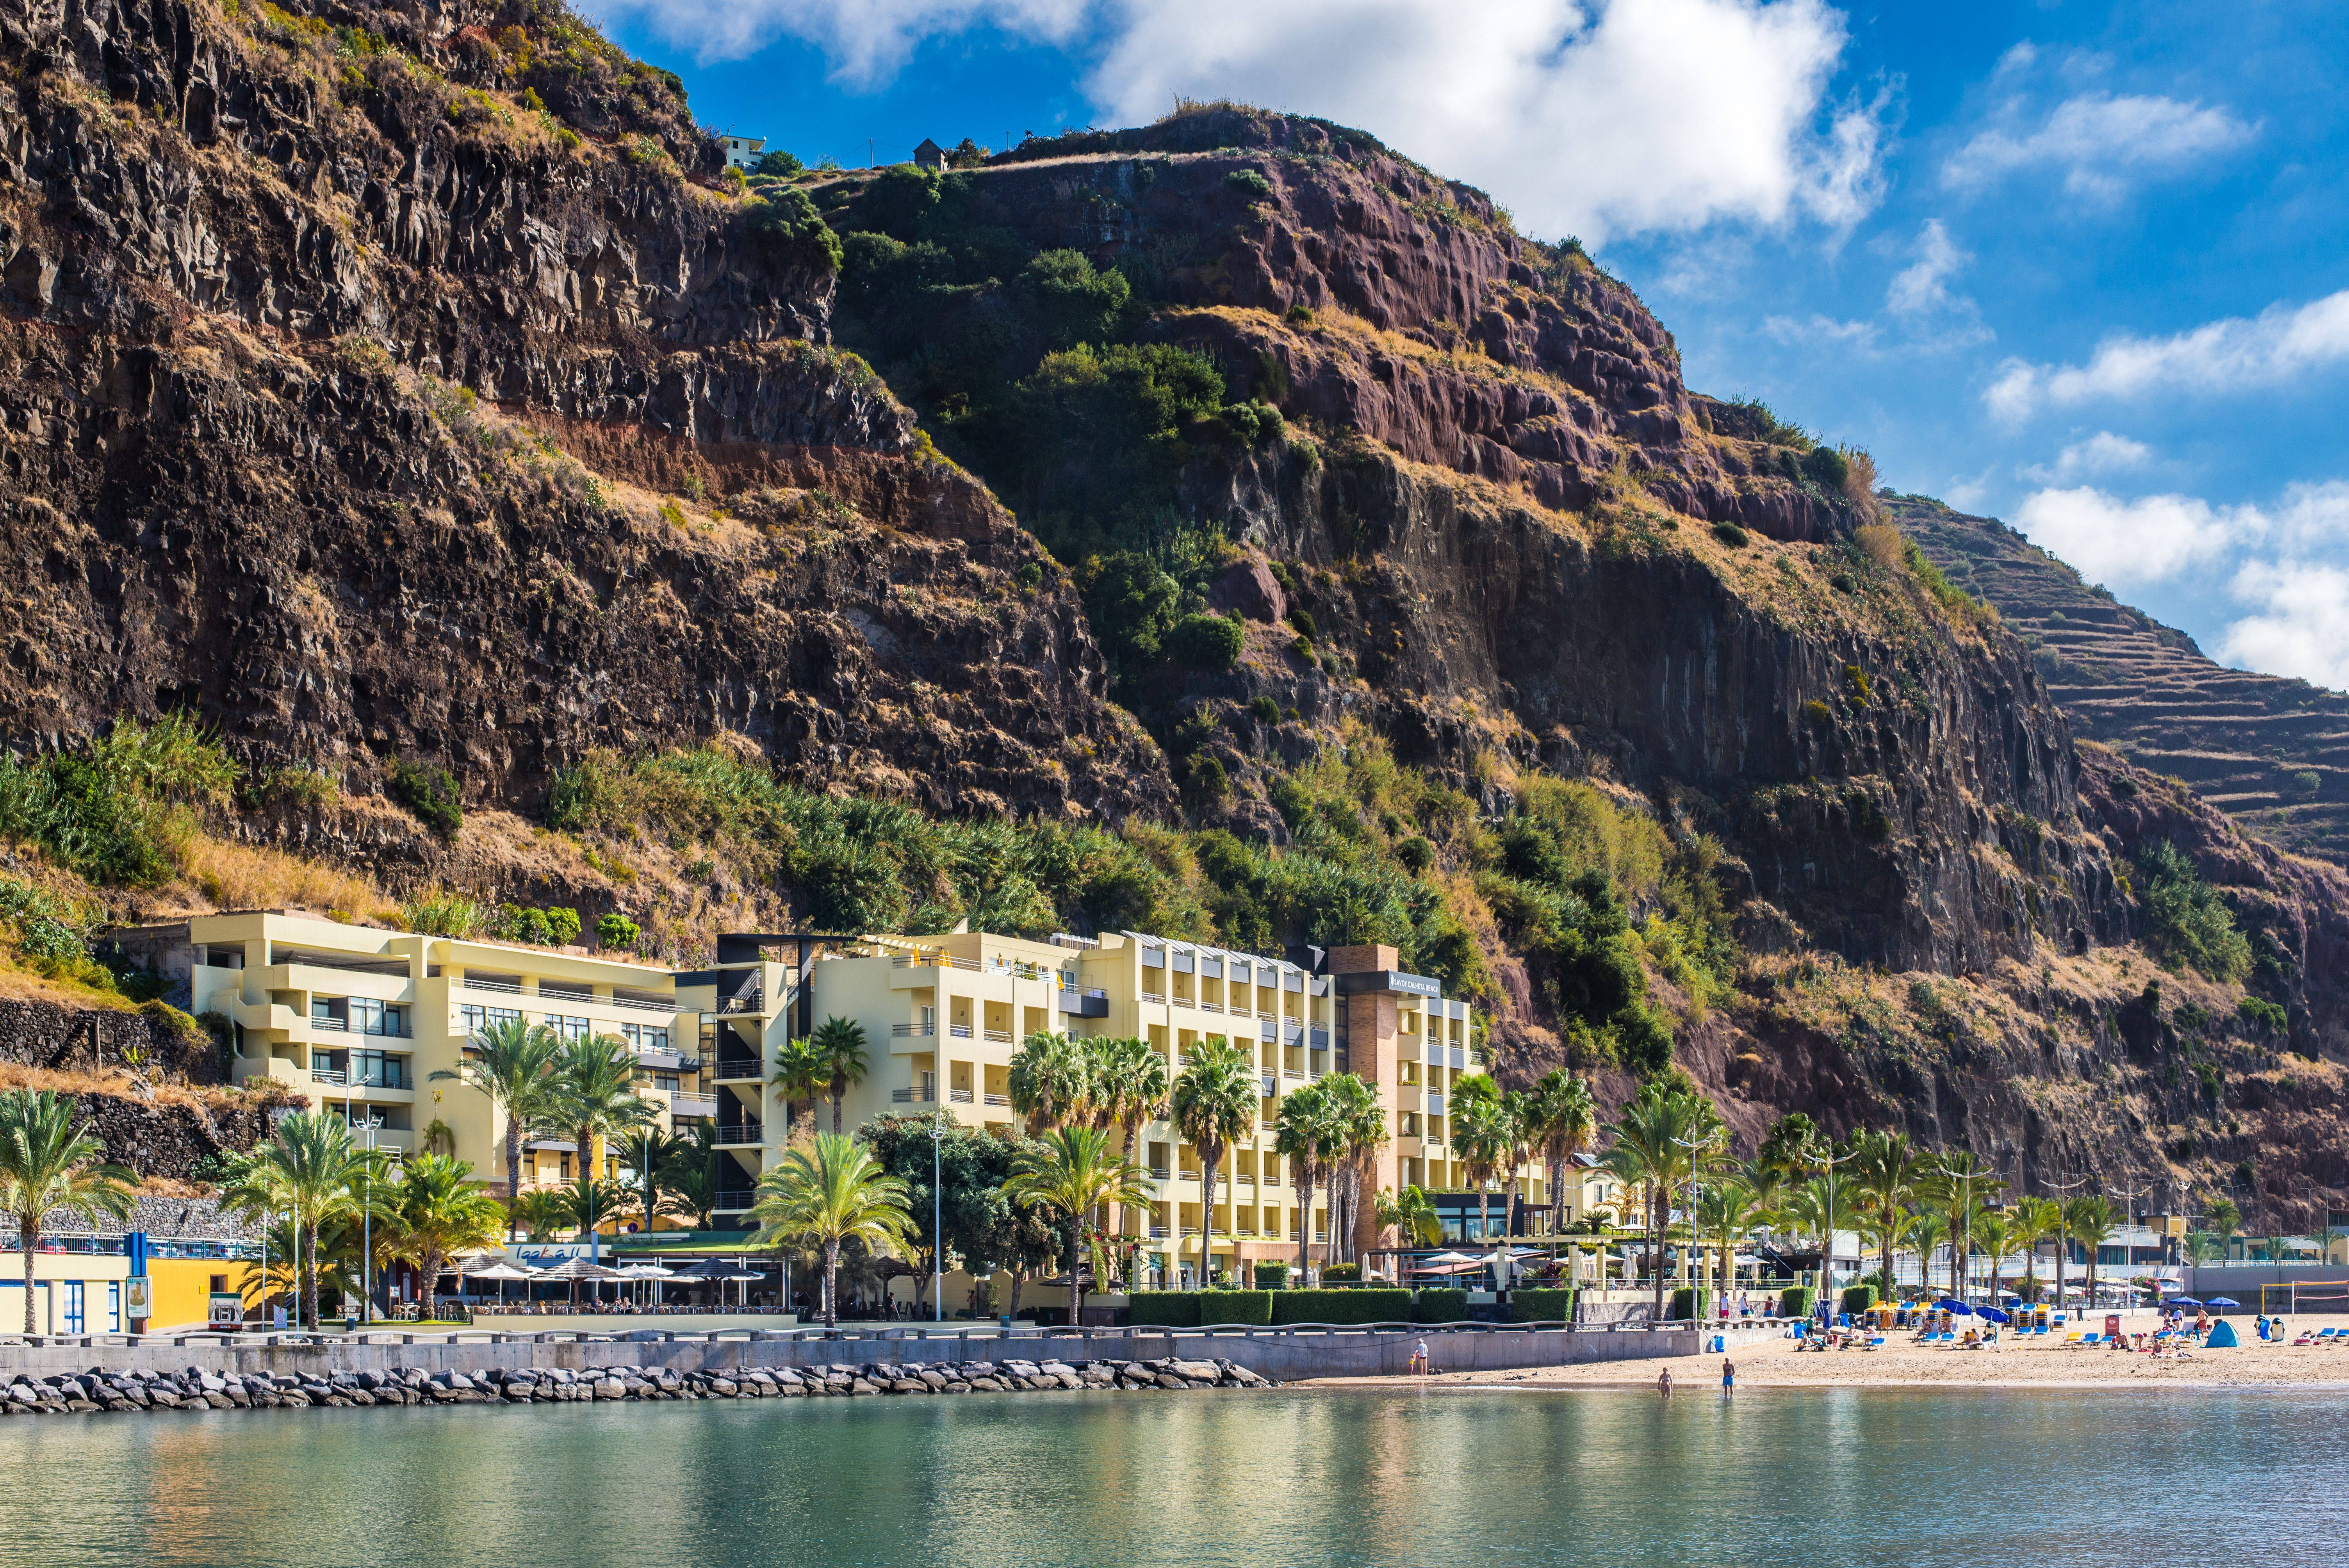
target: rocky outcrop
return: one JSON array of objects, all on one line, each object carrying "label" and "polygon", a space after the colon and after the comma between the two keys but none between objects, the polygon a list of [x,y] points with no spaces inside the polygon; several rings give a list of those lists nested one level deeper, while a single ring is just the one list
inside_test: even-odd
[{"label": "rocky outcrop", "polygon": [[709,182],[690,123],[577,88],[581,129],[521,107],[526,81],[566,103],[544,63],[561,38],[462,39],[469,6],[238,12],[155,3],[0,9],[0,55],[25,84],[0,111],[0,549],[12,560],[0,735],[41,745],[92,730],[119,713],[192,707],[256,763],[312,759],[364,790],[394,755],[447,764],[477,800],[534,802],[554,769],[592,745],[659,747],[737,732],[802,777],[904,793],[937,810],[1127,813],[1172,801],[1154,751],[1106,708],[1104,669],[1072,595],[983,489],[927,453],[906,412],[861,363],[824,346],[832,275],[805,250],[755,230],[742,201]]}]

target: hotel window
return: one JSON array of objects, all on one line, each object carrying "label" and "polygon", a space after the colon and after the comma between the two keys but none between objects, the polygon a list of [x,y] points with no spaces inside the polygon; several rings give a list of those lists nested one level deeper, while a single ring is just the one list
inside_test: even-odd
[{"label": "hotel window", "polygon": [[349,1054],[350,1084],[357,1086],[399,1089],[411,1087],[406,1078],[406,1057],[375,1050],[354,1049]]},{"label": "hotel window", "polygon": [[62,1282],[63,1295],[63,1333],[69,1335],[79,1335],[86,1332],[85,1284],[79,1281]]},{"label": "hotel window", "polygon": [[564,1039],[585,1040],[594,1033],[592,1020],[585,1017],[548,1014],[546,1017],[547,1026]]},{"label": "hotel window", "polygon": [[523,1016],[518,1009],[488,1007],[473,1005],[461,1005],[460,1011],[463,1028],[469,1033],[480,1032],[492,1026],[519,1023]]},{"label": "hotel window", "polygon": [[625,1023],[620,1026],[621,1037],[631,1047],[638,1050],[666,1051],[669,1049],[669,1029],[666,1026]]},{"label": "hotel window", "polygon": [[350,1030],[369,1035],[398,1037],[405,1035],[401,1008],[370,998],[353,997],[349,999]]}]

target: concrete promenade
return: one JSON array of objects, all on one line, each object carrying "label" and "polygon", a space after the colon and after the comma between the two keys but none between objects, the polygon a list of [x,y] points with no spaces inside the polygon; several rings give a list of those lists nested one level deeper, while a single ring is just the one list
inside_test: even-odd
[{"label": "concrete promenade", "polygon": [[1403,1375],[1417,1343],[1426,1341],[1433,1366],[1448,1373],[1548,1367],[1697,1355],[1718,1332],[1733,1346],[1781,1334],[1777,1326],[1587,1330],[1426,1326],[1402,1330],[1261,1328],[1210,1334],[1191,1330],[965,1331],[899,1326],[825,1334],[819,1328],[694,1333],[644,1328],[609,1337],[570,1333],[489,1330],[345,1335],[95,1336],[0,1343],[0,1373],[37,1377],[93,1368],[283,1375],[412,1369],[471,1373],[496,1368],[667,1367],[680,1373],[855,1364],[1021,1359],[1066,1361],[1225,1358],[1274,1381]]}]

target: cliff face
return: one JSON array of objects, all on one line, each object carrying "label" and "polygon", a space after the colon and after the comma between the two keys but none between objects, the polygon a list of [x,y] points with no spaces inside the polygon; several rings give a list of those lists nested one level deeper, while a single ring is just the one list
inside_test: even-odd
[{"label": "cliff face", "polygon": [[[479,799],[534,799],[553,769],[590,744],[674,744],[731,728],[810,777],[904,786],[936,810],[1129,810],[1167,799],[1163,773],[1103,705],[1102,665],[1070,593],[1011,583],[1037,552],[978,485],[925,453],[907,413],[861,364],[823,346],[831,273],[752,230],[741,201],[696,177],[708,150],[671,98],[574,39],[463,29],[495,7],[330,8],[307,17],[161,4],[0,7],[0,53],[19,84],[1,105],[0,545],[21,567],[6,585],[10,670],[0,727],[22,741],[81,734],[115,714],[192,706],[256,758],[313,758],[363,783],[393,754],[446,761]],[[543,82],[568,120],[523,107],[522,79]]]}]

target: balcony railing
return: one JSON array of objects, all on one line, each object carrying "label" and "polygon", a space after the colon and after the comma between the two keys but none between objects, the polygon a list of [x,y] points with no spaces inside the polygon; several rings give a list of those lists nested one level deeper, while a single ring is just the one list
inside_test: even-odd
[{"label": "balcony railing", "polygon": [[1167,1240],[1171,1233],[1167,1227],[1154,1225],[1148,1228],[1148,1238],[1154,1240]]},{"label": "balcony railing", "polygon": [[715,1097],[705,1097],[680,1090],[670,1092],[671,1113],[673,1118],[700,1119],[715,1117],[718,1108]]},{"label": "balcony railing", "polygon": [[905,1104],[936,1104],[936,1088],[917,1088],[908,1087],[895,1088],[890,1093],[893,1103]]},{"label": "balcony railing", "polygon": [[949,1025],[949,1034],[951,1037],[968,1039],[973,1037],[973,1029],[971,1026],[965,1024]]},{"label": "balcony railing", "polygon": [[1159,1181],[1165,1181],[1170,1179],[1170,1169],[1164,1167],[1150,1167],[1148,1173],[1152,1179]]},{"label": "balcony railing", "polygon": [[1009,1095],[991,1093],[985,1094],[984,1103],[990,1107],[1008,1108],[1012,1104]]},{"label": "balcony railing", "polygon": [[974,1103],[974,1090],[957,1088],[949,1090],[949,1102],[966,1104]]},{"label": "balcony railing", "polygon": [[891,1030],[893,1037],[921,1037],[933,1036],[936,1033],[935,1024],[892,1024]]},{"label": "balcony railing", "polygon": [[758,1080],[764,1076],[763,1064],[759,1060],[721,1060],[716,1063],[712,1070],[713,1080],[720,1082],[736,1082]]},{"label": "balcony railing", "polygon": [[973,973],[1007,975],[1024,979],[1056,979],[1060,972],[1055,969],[1029,962],[1002,958],[978,960],[957,957],[942,954],[897,954],[892,955],[892,967],[899,968],[939,967]]},{"label": "balcony railing", "polygon": [[1014,1043],[1014,1037],[1011,1031],[988,1028],[984,1031],[984,1038],[990,1042],[1007,1044]]},{"label": "balcony railing", "polygon": [[756,1201],[755,1191],[750,1190],[723,1190],[719,1192],[713,1204],[714,1210],[721,1212],[736,1212],[750,1209]]},{"label": "balcony railing", "polygon": [[306,1020],[311,1030],[357,1034],[363,1038],[413,1039],[413,1030],[407,1028],[389,1028],[381,1026],[354,1029],[347,1020],[314,1015]]},{"label": "balcony railing", "polygon": [[1183,1181],[1198,1182],[1201,1179],[1201,1172],[1196,1170],[1186,1169],[1179,1171],[1176,1179]]},{"label": "balcony railing", "polygon": [[1168,999],[1164,994],[1146,991],[1142,992],[1142,999],[1145,1004],[1164,1005]]},{"label": "balcony railing", "polygon": [[610,999],[610,1005],[617,1008],[642,1011],[673,1016],[679,1010],[674,1001],[665,1002],[616,996]]},{"label": "balcony railing", "polygon": [[344,1070],[340,1069],[313,1068],[310,1072],[315,1082],[332,1085],[344,1085],[347,1079]]},{"label": "balcony railing", "polygon": [[763,1141],[761,1123],[753,1121],[732,1126],[721,1126],[716,1129],[716,1142],[720,1145],[755,1145]]},{"label": "balcony railing", "polygon": [[1220,1004],[1202,1000],[1195,1004],[1198,1010],[1206,1012],[1220,1013],[1225,1011]]}]

